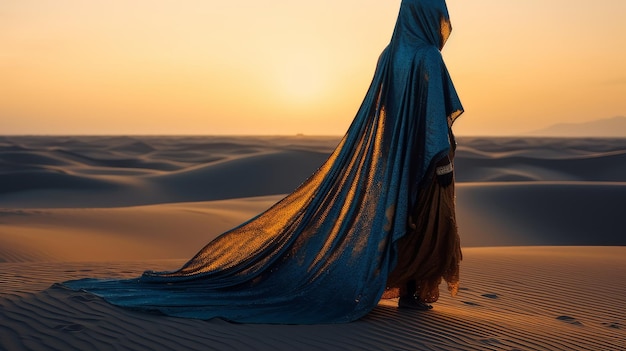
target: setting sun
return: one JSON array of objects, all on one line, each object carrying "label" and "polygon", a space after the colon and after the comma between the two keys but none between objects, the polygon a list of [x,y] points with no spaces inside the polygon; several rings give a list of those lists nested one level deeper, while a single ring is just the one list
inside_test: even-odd
[{"label": "setting sun", "polygon": [[[1,0],[0,13],[0,351],[41,350],[470,350],[626,350],[626,216],[626,0],[339,0],[104,0]],[[454,29],[444,47],[439,49],[451,25]]]},{"label": "setting sun", "polygon": [[276,68],[275,74],[277,82],[276,91],[277,95],[283,97],[286,103],[296,105],[305,105],[312,102],[318,102],[322,95],[329,89],[327,75],[328,69],[323,67],[321,63],[305,54],[301,54],[296,56],[294,55],[281,66]]},{"label": "setting sun", "polygon": [[[400,1],[358,0],[299,2],[285,0],[229,2],[187,1],[183,4],[161,1],[74,2],[66,0],[4,1],[0,6],[0,78],[0,129],[6,134],[343,134],[356,112],[370,82],[378,56],[390,40]],[[455,127],[458,134],[487,135],[513,134],[564,122],[581,122],[626,114],[626,48],[624,42],[626,7],[625,1],[582,2],[530,0],[521,2],[449,0],[448,5],[454,30],[442,53],[467,112]]]}]

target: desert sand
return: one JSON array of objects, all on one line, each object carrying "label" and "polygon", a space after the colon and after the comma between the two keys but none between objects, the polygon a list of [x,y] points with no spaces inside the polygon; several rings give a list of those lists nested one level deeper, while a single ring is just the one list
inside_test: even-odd
[{"label": "desert sand", "polygon": [[201,321],[158,316],[115,307],[87,293],[69,291],[55,284],[70,279],[89,277],[133,277],[148,269],[175,269],[215,236],[262,211],[292,190],[320,165],[338,142],[334,137],[0,137],[0,350],[84,350],[88,349],[155,350],[185,349],[198,350],[306,350],[311,349],[430,350],[626,350],[626,206],[626,139],[460,138],[456,161],[458,218],[464,252],[460,294],[456,297],[442,296],[431,312],[397,310],[394,300],[383,300],[366,318],[350,324],[305,326],[232,324],[221,320]]}]

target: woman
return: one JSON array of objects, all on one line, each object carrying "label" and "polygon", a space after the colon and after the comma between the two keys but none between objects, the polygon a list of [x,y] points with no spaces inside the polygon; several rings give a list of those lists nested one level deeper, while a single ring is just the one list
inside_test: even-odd
[{"label": "woman", "polygon": [[87,290],[117,305],[182,317],[207,319],[218,317],[238,322],[311,324],[349,322],[362,317],[375,307],[381,297],[400,297],[399,306],[418,309],[430,308],[426,303],[437,299],[440,279],[446,279],[453,294],[458,283],[458,266],[461,256],[454,218],[454,195],[450,157],[455,146],[450,128],[455,118],[462,114],[462,108],[439,52],[451,32],[445,0],[403,0],[392,41],[380,57],[371,86],[349,130],[327,161],[296,190],[265,212],[216,238],[180,269],[172,272],[145,272],[139,279],[121,280],[101,280],[87,279],[64,283],[70,288]]}]

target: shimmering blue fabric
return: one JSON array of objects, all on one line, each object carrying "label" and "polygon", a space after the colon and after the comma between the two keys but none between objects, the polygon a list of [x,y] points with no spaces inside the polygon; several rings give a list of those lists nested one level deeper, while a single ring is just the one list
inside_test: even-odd
[{"label": "shimmering blue fabric", "polygon": [[85,279],[63,283],[71,289],[82,289],[103,297],[112,304],[174,316],[205,319],[219,317],[233,321],[251,323],[279,323],[300,324],[349,322],[362,317],[376,306],[385,288],[388,274],[394,267],[396,259],[396,241],[406,234],[409,213],[415,203],[422,181],[430,176],[434,162],[445,156],[450,148],[448,130],[454,120],[463,110],[439,52],[451,30],[444,0],[404,0],[402,4],[392,40],[380,57],[371,86],[350,128],[328,160],[296,190],[264,213],[216,238],[180,269],[172,272],[147,272],[137,279],[121,280]]}]

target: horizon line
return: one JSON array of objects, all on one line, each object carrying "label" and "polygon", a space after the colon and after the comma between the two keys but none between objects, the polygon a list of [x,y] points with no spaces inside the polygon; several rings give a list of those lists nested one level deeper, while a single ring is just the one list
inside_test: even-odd
[{"label": "horizon line", "polygon": [[[0,134],[0,137],[308,137],[331,138],[342,138],[346,134],[307,134],[303,133],[289,134],[248,134],[244,133],[240,134],[159,134],[103,134],[80,134],[72,133],[64,134],[60,133],[22,134]],[[513,138],[517,137],[530,138],[602,138],[625,139],[626,135],[621,136],[609,135],[604,136],[600,135],[549,135],[515,134],[463,134],[455,134],[456,137],[487,138]]]}]

